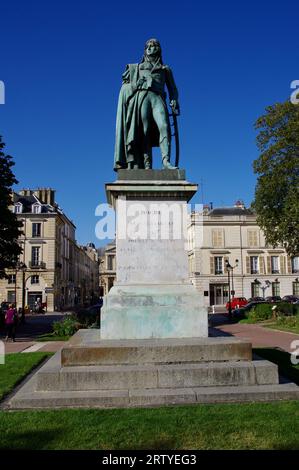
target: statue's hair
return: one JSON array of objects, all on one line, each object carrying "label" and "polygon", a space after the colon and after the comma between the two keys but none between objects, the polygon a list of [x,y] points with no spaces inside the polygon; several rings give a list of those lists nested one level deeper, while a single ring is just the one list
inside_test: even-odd
[{"label": "statue's hair", "polygon": [[159,49],[158,53],[159,57],[158,61],[161,65],[163,64],[162,57],[162,51],[160,43],[157,39],[153,38],[152,38],[148,40],[147,40],[144,47],[144,54],[142,60],[142,62],[146,61],[146,49],[149,43],[154,43]]}]

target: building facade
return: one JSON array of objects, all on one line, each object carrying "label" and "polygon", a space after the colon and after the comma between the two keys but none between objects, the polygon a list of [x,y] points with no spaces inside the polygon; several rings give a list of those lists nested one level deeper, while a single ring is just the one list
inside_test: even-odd
[{"label": "building facade", "polygon": [[[188,252],[190,280],[204,296],[205,305],[210,306],[215,305],[224,306],[229,298],[229,283],[231,296],[249,298],[253,297],[295,295],[299,296],[299,256],[289,257],[283,247],[274,248],[267,245],[263,232],[257,224],[256,217],[252,211],[246,208],[242,202],[238,201],[235,206],[211,209],[205,206],[202,213],[194,212],[190,214],[188,228]],[[108,293],[116,278],[116,252],[115,243],[110,243],[102,251],[100,259],[100,288],[103,296]],[[227,261],[233,269],[229,274],[226,268]]]},{"label": "building facade", "polygon": [[100,257],[99,267],[100,285],[100,292],[102,296],[106,295],[114,284],[116,276],[116,248],[115,241],[107,245],[101,250]]},{"label": "building facade", "polygon": [[[283,247],[273,248],[267,244],[263,232],[256,223],[256,218],[253,212],[246,208],[242,202],[238,201],[234,207],[212,209],[205,207],[202,213],[191,213],[188,228],[188,249],[190,277],[192,282],[204,295],[205,305],[224,305],[229,299],[229,284],[231,293],[236,297],[279,296],[294,294],[299,296],[299,256],[289,257]],[[232,268],[229,273],[225,266],[228,261]]]},{"label": "building facade", "polygon": [[98,295],[98,261],[96,248],[90,246],[84,247],[77,245],[75,238],[75,224],[64,214],[55,201],[55,191],[51,189],[43,189],[33,190],[27,189],[14,194],[11,210],[15,212],[18,218],[23,224],[23,235],[20,236],[19,241],[23,251],[19,260],[24,266],[23,270],[7,270],[8,279],[0,279],[0,302],[6,301],[17,304],[21,308],[24,299],[24,303],[33,309],[36,301],[46,305],[48,311],[59,310],[89,301],[92,297]]}]

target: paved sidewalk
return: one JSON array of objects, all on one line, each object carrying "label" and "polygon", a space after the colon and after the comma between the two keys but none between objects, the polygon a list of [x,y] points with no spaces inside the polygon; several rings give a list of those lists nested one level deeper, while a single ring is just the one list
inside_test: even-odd
[{"label": "paved sidewalk", "polygon": [[[63,318],[64,314],[60,312],[50,312],[52,313],[40,314],[32,314],[26,315],[25,322],[24,324],[19,324],[16,331],[16,342],[5,342],[5,353],[15,353],[20,352],[29,351],[55,352],[63,346],[64,342],[62,341],[50,341],[40,342],[35,340],[39,335],[50,333],[52,329],[53,322],[61,320]],[[1,329],[0,340],[4,341],[5,335],[5,330]]]},{"label": "paved sidewalk", "polygon": [[291,343],[295,340],[299,341],[299,335],[297,334],[280,331],[267,328],[258,325],[252,324],[229,323],[226,317],[221,315],[215,316],[212,320],[213,327],[209,329],[212,336],[232,335],[240,339],[245,339],[250,341],[254,347],[277,347],[289,352],[293,351],[299,347],[297,346],[292,348]]}]

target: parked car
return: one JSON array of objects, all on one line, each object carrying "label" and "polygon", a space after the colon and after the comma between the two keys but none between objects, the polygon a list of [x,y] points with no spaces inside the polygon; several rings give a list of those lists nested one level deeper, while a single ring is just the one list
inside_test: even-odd
[{"label": "parked car", "polygon": [[[230,300],[231,307],[232,311],[233,310],[237,308],[243,307],[243,306],[247,305],[248,302],[246,298],[244,297],[235,297]],[[229,311],[229,302],[227,302],[226,305],[226,310]]]},{"label": "parked car", "polygon": [[270,303],[274,303],[281,302],[281,300],[282,300],[280,296],[267,296],[265,300]]},{"label": "parked car", "polygon": [[248,303],[253,302],[264,302],[267,300],[262,297],[253,297],[248,299]]},{"label": "parked car", "polygon": [[298,301],[299,299],[299,297],[294,295],[287,295],[282,298],[282,301],[290,303],[294,303]]}]

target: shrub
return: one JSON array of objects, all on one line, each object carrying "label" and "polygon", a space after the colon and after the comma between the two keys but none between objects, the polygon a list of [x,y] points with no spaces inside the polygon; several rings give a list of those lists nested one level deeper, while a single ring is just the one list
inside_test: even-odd
[{"label": "shrub", "polygon": [[251,321],[254,322],[261,321],[269,319],[273,317],[273,309],[272,311],[273,304],[271,304],[262,303],[254,306],[246,313],[246,317]]},{"label": "shrub", "polygon": [[290,303],[284,302],[282,302],[277,304],[277,308],[276,312],[278,316],[281,315],[285,315],[290,316],[295,314],[297,309],[296,308],[297,306]]},{"label": "shrub", "polygon": [[60,321],[54,322],[53,325],[53,331],[54,335],[59,336],[71,336],[76,333],[76,331],[80,328],[80,324],[79,323],[76,319],[71,316],[70,316]]},{"label": "shrub", "polygon": [[291,316],[285,316],[285,315],[277,317],[277,324],[283,326],[294,328],[299,327],[299,314]]},{"label": "shrub", "polygon": [[99,323],[99,318],[100,316],[99,309],[96,308],[92,309],[94,308],[86,310],[87,309],[82,309],[75,313],[74,316],[76,319],[81,325],[81,327],[86,328]]}]

